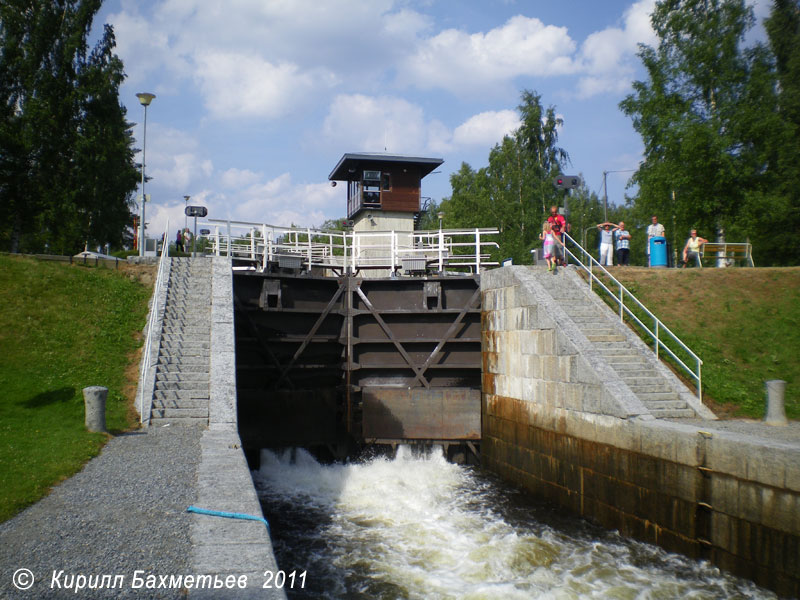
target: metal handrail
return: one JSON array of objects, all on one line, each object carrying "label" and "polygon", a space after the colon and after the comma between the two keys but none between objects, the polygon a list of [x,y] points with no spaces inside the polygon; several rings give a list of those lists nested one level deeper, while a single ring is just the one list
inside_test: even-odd
[{"label": "metal handrail", "polygon": [[166,261],[169,256],[169,221],[167,220],[159,263],[152,298],[151,308],[146,329],[146,336],[140,372],[138,387],[138,401],[140,418],[140,422],[144,422],[144,401],[145,387],[147,380],[147,375],[151,366],[151,353],[155,328],[158,321],[159,298]]},{"label": "metal handrail", "polygon": [[[696,382],[696,392],[698,399],[702,400],[702,374],[701,369],[703,362],[690,348],[648,309],[620,282],[612,275],[589,253],[573,238],[564,232],[565,240],[564,249],[574,262],[588,274],[588,282],[591,290],[594,282],[601,287],[615,302],[619,309],[620,320],[623,321],[626,314],[644,329],[654,339],[654,351],[658,360],[660,349],[664,349]],[[690,367],[665,344],[662,338],[671,340],[683,349],[696,364],[696,369]],[[651,319],[653,323],[653,330],[649,327],[624,303],[628,299]],[[618,287],[618,294],[609,289],[601,279],[593,272],[598,268],[612,283]],[[576,256],[567,246],[566,242],[570,242],[580,256]]]}]

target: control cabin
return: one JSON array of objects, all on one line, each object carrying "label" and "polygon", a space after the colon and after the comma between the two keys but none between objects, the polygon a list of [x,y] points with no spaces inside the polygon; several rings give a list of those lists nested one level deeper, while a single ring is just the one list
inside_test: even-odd
[{"label": "control cabin", "polygon": [[346,153],[340,160],[329,176],[329,180],[347,182],[347,220],[353,220],[355,231],[413,231],[414,218],[421,208],[421,180],[444,163],[443,159],[404,156],[378,153]]}]

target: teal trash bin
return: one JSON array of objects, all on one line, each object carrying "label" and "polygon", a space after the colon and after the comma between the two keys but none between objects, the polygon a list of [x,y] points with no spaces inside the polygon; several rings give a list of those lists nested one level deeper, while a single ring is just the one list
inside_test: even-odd
[{"label": "teal trash bin", "polygon": [[654,237],[650,239],[650,266],[655,267],[666,268],[668,256],[667,249],[667,240],[663,237]]}]

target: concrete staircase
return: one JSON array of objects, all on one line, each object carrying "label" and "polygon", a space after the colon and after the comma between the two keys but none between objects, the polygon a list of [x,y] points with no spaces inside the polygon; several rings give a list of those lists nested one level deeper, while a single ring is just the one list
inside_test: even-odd
[{"label": "concrete staircase", "polygon": [[150,422],[150,426],[177,425],[208,425],[210,389],[209,391],[211,315],[211,283],[212,277],[211,258],[172,258],[163,325],[160,341]]},{"label": "concrete staircase", "polygon": [[591,297],[586,284],[576,285],[574,280],[561,270],[555,274],[547,273],[542,269],[543,275],[537,279],[584,335],[591,344],[655,418],[694,418],[698,416],[694,409],[680,396],[673,386],[655,367],[655,355],[648,350],[646,355],[632,345],[621,328],[626,327],[614,313],[598,299]]}]

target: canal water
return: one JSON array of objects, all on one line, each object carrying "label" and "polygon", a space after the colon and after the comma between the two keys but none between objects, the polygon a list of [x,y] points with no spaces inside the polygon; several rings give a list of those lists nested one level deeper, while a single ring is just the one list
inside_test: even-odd
[{"label": "canal water", "polygon": [[[260,468],[254,476],[281,570],[297,572],[294,588],[285,590],[290,598],[437,599],[573,599],[582,598],[647,599],[775,598],[774,594],[747,581],[727,575],[711,565],[664,552],[657,547],[629,540],[525,499],[522,494],[480,470],[448,463],[439,448],[420,453],[401,445],[395,458],[375,457],[355,463],[322,465],[302,449],[277,454],[263,449]],[[298,574],[305,570],[304,588]]]}]

